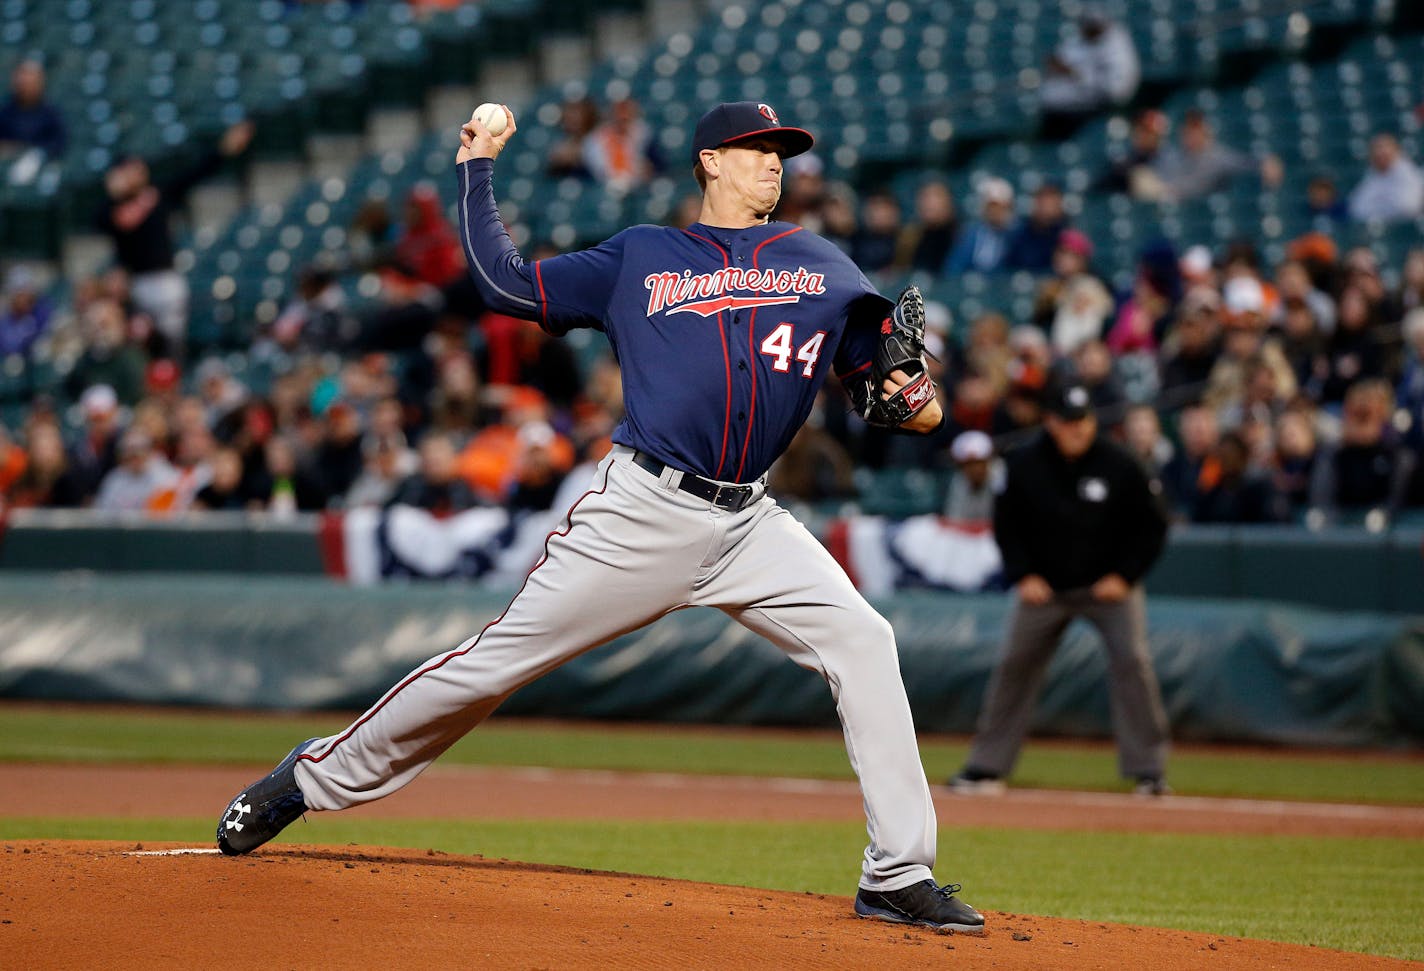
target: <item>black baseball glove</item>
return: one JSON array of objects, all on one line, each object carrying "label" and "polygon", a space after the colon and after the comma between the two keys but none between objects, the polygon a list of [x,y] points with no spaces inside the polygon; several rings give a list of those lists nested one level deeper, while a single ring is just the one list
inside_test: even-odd
[{"label": "black baseball glove", "polygon": [[[917,286],[910,286],[902,292],[890,316],[883,322],[876,354],[869,376],[848,389],[857,411],[867,423],[881,427],[897,428],[912,418],[935,398],[935,389],[926,367],[924,340],[925,312],[923,298]],[[888,397],[883,392],[884,382],[896,369],[910,376],[910,382]]]}]

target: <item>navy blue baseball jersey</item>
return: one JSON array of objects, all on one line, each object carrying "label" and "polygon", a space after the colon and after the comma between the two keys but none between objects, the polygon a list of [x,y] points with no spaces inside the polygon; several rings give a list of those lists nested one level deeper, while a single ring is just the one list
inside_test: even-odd
[{"label": "navy blue baseball jersey", "polygon": [[615,442],[646,452],[675,468],[724,481],[749,482],[763,475],[802,425],[829,370],[846,379],[870,370],[880,327],[894,303],[878,294],[849,258],[829,242],[795,225],[777,222],[746,228],[634,226],[587,250],[528,263],[519,256],[496,211],[491,182],[493,161],[479,158],[459,164],[462,239],[471,274],[494,310],[535,321],[556,336],[579,326],[604,330],[621,368],[626,417],[612,435]]}]

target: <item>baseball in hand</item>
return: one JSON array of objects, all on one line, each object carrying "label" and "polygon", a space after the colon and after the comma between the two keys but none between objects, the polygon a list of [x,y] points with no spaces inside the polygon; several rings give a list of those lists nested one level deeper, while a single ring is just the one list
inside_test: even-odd
[{"label": "baseball in hand", "polygon": [[477,107],[471,117],[472,121],[479,121],[494,136],[498,136],[503,133],[507,126],[507,117],[503,106],[493,103],[484,103]]}]

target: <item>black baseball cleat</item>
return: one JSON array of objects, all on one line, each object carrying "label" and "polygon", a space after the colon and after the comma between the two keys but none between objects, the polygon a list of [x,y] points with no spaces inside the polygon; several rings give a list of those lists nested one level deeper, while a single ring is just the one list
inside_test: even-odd
[{"label": "black baseball cleat", "polygon": [[1134,795],[1148,797],[1158,797],[1172,795],[1173,791],[1162,776],[1144,775],[1136,778],[1133,791]]},{"label": "black baseball cleat", "polygon": [[241,855],[252,851],[270,840],[307,811],[303,796],[295,781],[294,768],[298,756],[318,739],[312,738],[298,745],[283,759],[271,773],[246,787],[228,806],[218,823],[216,841],[221,853],[228,855]]},{"label": "black baseball cleat", "polygon": [[895,891],[876,891],[859,888],[854,905],[856,914],[861,917],[874,918],[895,923],[928,926],[938,931],[972,934],[983,934],[985,929],[984,917],[973,908],[953,896],[962,888],[955,883],[940,887],[932,880],[927,880]]},{"label": "black baseball cleat", "polygon": [[999,795],[1006,791],[1006,783],[996,774],[967,766],[946,782],[948,786],[955,793],[966,795]]}]

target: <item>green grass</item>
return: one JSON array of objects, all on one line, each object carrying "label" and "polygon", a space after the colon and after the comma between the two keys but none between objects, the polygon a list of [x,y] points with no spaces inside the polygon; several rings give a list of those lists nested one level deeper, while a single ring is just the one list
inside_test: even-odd
[{"label": "green grass", "polygon": [[[988,909],[1174,927],[1424,959],[1424,841],[944,829],[939,876],[966,884],[965,898]],[[865,835],[860,824],[507,821],[389,821],[317,815],[283,835],[287,841],[405,846],[752,886],[850,895]],[[441,763],[850,778],[846,757],[838,733],[702,732],[664,726],[557,725],[496,719],[459,743]],[[298,738],[335,733],[347,724],[348,715],[261,715],[0,705],[0,761],[269,764]],[[1365,753],[1318,754],[1188,749],[1173,756],[1171,775],[1180,792],[1339,801],[1424,804],[1424,760]],[[0,838],[91,838],[208,843],[211,820],[0,819]],[[1039,743],[1028,746],[1016,781],[1021,784],[1080,789],[1119,789],[1112,750],[1101,744]],[[923,739],[922,755],[932,780],[949,775],[965,757],[963,740]]]},{"label": "green grass", "polygon": [[[748,732],[701,732],[658,725],[611,728],[586,724],[565,726],[495,719],[458,743],[440,763],[850,779],[851,773],[838,732],[760,734]],[[0,705],[0,761],[55,762],[261,764],[272,762],[299,739],[338,732],[346,725],[349,715],[231,715],[154,710],[149,712]],[[1330,755],[1186,748],[1172,757],[1169,773],[1177,790],[1189,794],[1424,805],[1424,758],[1405,759],[1362,752]],[[1122,789],[1111,750],[1103,745],[1029,742],[1014,781],[1025,786],[1095,790]],[[932,782],[944,779],[961,764],[966,750],[963,741],[929,737],[921,740],[922,758]]]},{"label": "green grass", "polygon": [[[1424,896],[1424,842],[1408,840],[1042,832],[942,828],[939,877],[964,883],[964,899],[986,909],[1168,927],[1299,943],[1424,960],[1424,923],[1418,919]],[[859,824],[785,823],[531,822],[370,821],[317,815],[287,831],[281,841],[400,846],[741,885],[851,895],[866,834]],[[211,820],[0,819],[0,838],[82,838],[209,843]]]}]

